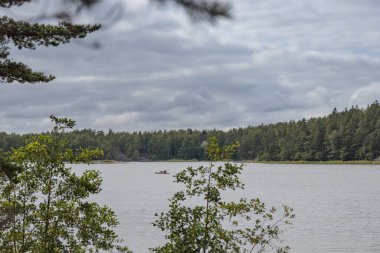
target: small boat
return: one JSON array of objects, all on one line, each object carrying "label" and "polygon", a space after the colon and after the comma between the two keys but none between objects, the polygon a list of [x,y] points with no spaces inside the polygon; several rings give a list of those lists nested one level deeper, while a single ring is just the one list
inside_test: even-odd
[{"label": "small boat", "polygon": [[154,173],[156,174],[170,174],[166,171],[168,170],[162,170],[160,171]]}]

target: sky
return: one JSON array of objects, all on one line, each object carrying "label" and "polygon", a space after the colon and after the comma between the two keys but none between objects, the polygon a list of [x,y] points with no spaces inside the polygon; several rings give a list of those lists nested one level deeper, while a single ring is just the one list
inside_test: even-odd
[{"label": "sky", "polygon": [[[55,75],[56,79],[48,84],[0,84],[0,131],[21,133],[46,131],[52,127],[48,116],[52,115],[76,119],[78,129],[89,128],[98,130],[133,131],[146,131],[190,128],[197,129],[225,129],[294,120],[327,115],[336,107],[339,111],[354,105],[364,107],[380,98],[380,0],[286,0],[233,0],[233,20],[221,20],[215,24],[192,22],[183,10],[174,6],[158,6],[147,0],[107,0],[82,16],[78,22],[101,22],[107,24],[107,18],[102,18],[116,2],[121,3],[124,11],[120,19],[82,40],[55,48],[42,47],[35,50],[12,50],[13,59],[27,63],[35,70]],[[12,16],[21,18],[36,13],[42,8],[41,2],[12,9]],[[94,42],[100,42],[101,49],[93,49],[89,45]]]}]

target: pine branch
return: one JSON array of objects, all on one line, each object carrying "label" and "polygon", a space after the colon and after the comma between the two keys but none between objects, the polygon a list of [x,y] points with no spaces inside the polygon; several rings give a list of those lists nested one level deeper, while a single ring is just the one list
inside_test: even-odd
[{"label": "pine branch", "polygon": [[6,8],[10,8],[12,6],[20,6],[27,2],[29,2],[32,0],[0,0],[0,7]]},{"label": "pine branch", "polygon": [[165,4],[169,2],[173,2],[178,5],[184,8],[185,10],[194,21],[201,21],[205,20],[213,23],[219,18],[232,18],[231,8],[232,10],[230,3],[223,3],[219,1],[214,0],[210,1],[206,0],[153,0],[163,4]]},{"label": "pine branch", "polygon": [[1,82],[10,83],[15,81],[21,83],[31,83],[44,82],[48,82],[54,79],[54,76],[49,75],[49,76],[44,75],[42,72],[35,72],[25,64],[18,62],[14,62],[8,59],[0,63],[0,78]]},{"label": "pine branch", "polygon": [[0,38],[6,38],[11,40],[19,49],[23,48],[34,49],[37,45],[52,46],[57,46],[64,43],[68,43],[73,38],[84,38],[87,34],[95,31],[100,28],[100,24],[90,25],[78,25],[67,22],[62,22],[57,25],[33,24],[22,21],[18,21],[6,16],[0,17]]}]

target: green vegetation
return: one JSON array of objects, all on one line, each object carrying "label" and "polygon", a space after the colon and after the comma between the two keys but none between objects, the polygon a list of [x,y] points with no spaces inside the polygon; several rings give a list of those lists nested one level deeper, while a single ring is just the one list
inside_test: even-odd
[{"label": "green vegetation", "polygon": [[21,168],[20,168],[16,166],[12,163],[10,162],[8,157],[0,151],[0,173],[2,173],[4,177],[5,176],[7,180],[14,180],[17,174],[17,173],[21,171]]},{"label": "green vegetation", "polygon": [[[100,149],[69,149],[65,131],[74,127],[75,122],[69,119],[50,116],[55,123],[54,131],[44,134],[30,136],[25,145],[1,157],[0,190],[0,252],[34,252],[38,253],[71,252],[130,252],[126,246],[120,245],[121,241],[112,229],[118,224],[115,214],[111,209],[88,200],[90,195],[99,193],[102,180],[98,171],[88,170],[77,176],[65,162],[76,163],[88,163],[94,158],[102,154]],[[250,199],[242,198],[237,202],[222,200],[223,192],[229,190],[244,189],[244,184],[238,179],[244,165],[229,162],[216,166],[213,161],[231,160],[240,145],[237,143],[220,148],[215,137],[210,139],[202,147],[207,150],[208,157],[211,161],[209,166],[189,167],[175,175],[175,182],[184,184],[185,190],[177,192],[170,200],[169,212],[156,214],[157,218],[153,225],[166,232],[166,243],[151,250],[153,252],[263,252],[267,249],[273,249],[280,253],[288,252],[289,247],[282,245],[280,239],[281,225],[288,224],[295,217],[292,209],[285,205],[283,214],[278,214],[274,207],[268,209],[259,199]],[[199,200],[197,206],[190,200]]]},{"label": "green vegetation", "polygon": [[66,166],[64,162],[77,163],[89,163],[92,158],[102,154],[100,150],[79,149],[75,150],[67,149],[67,141],[61,138],[63,131],[74,126],[75,122],[68,119],[61,119],[51,116],[56,125],[53,131],[49,134],[43,134],[31,137],[25,146],[11,152],[9,159],[13,165],[21,169],[15,176],[15,180],[8,180],[4,174],[0,174],[0,252],[34,252],[38,253],[71,252],[98,252],[102,250],[109,252],[129,252],[127,248],[119,245],[119,240],[113,229],[118,223],[114,212],[106,206],[101,206],[88,200],[89,195],[100,193],[102,181],[98,171],[88,170],[79,176],[72,172],[70,167]]},{"label": "green vegetation", "polygon": [[[196,168],[189,167],[175,175],[175,182],[183,184],[185,189],[174,194],[170,200],[169,211],[165,213],[157,214],[158,218],[153,224],[167,233],[166,237],[167,241],[164,245],[152,249],[153,252],[162,253],[193,252],[210,252],[217,253],[240,252],[264,252],[268,248],[274,249],[278,252],[288,252],[289,247],[277,245],[281,231],[279,226],[283,224],[289,224],[294,215],[291,208],[284,206],[284,213],[277,218],[275,207],[267,209],[264,203],[257,199],[249,199],[243,198],[236,202],[225,202],[222,197],[222,192],[227,190],[244,189],[244,184],[238,179],[244,165],[228,162],[221,166],[217,166],[212,162],[207,166],[203,166]],[[238,147],[237,143],[222,148],[218,146],[217,138],[209,138],[207,152],[211,161],[215,161],[230,159]],[[194,199],[200,204],[194,205]]]},{"label": "green vegetation", "polygon": [[[65,118],[52,118],[57,125],[51,133],[24,136],[12,135],[9,139],[7,134],[2,132],[1,149],[11,152],[5,155],[0,151],[0,252],[30,252],[43,253],[66,252],[129,252],[128,248],[118,245],[120,241],[112,229],[118,222],[112,210],[96,203],[87,201],[89,196],[100,192],[101,180],[98,171],[88,170],[78,177],[64,162],[77,163],[83,162],[88,163],[97,156],[104,157],[99,149],[89,149],[81,147],[70,149],[65,138],[64,130],[74,126],[74,122]],[[67,6],[52,14],[43,13],[30,18],[40,21],[44,19],[61,20],[58,24],[51,24],[51,20],[45,24],[16,20],[9,16],[0,16],[0,83],[36,83],[53,81],[54,76],[32,70],[28,65],[13,60],[10,55],[11,47],[34,50],[39,46],[58,46],[76,38],[82,38],[99,29],[101,25],[77,25],[72,23],[73,17],[78,15],[83,8],[89,8],[102,0],[78,0],[60,1]],[[172,2],[183,7],[194,20],[206,20],[213,22],[220,17],[228,18],[231,16],[229,4],[213,1],[171,0],[155,0],[160,3]],[[4,9],[24,5],[32,0],[1,0],[0,8]],[[17,144],[9,140],[15,138]]]},{"label": "green vegetation", "polygon": [[255,161],[249,160],[247,161],[243,161],[246,163],[256,163],[275,164],[343,164],[341,165],[348,164],[380,164],[380,161],[375,160],[375,161],[360,160],[350,161],[335,160],[331,161]]},{"label": "green vegetation", "polygon": [[[114,160],[125,161],[140,160],[144,161],[149,160],[208,160],[207,155],[203,146],[207,144],[207,139],[211,136],[216,136],[221,145],[228,145],[239,141],[241,144],[233,159],[240,160],[265,161],[345,161],[374,161],[380,156],[380,107],[377,101],[363,109],[356,107],[340,112],[334,111],[328,116],[297,121],[265,125],[255,127],[237,128],[225,132],[218,130],[205,130],[201,131],[189,129],[185,130],[144,132],[114,132],[110,129],[107,133],[88,129],[76,130],[65,134],[71,149],[84,148],[94,148],[98,147],[104,150],[104,155],[98,159],[105,160]],[[12,148],[20,147],[30,135],[0,133],[0,148],[7,152]]]},{"label": "green vegetation", "polygon": [[[34,50],[38,46],[58,46],[61,44],[67,43],[74,38],[84,38],[90,33],[99,29],[101,25],[77,25],[66,20],[56,25],[32,23],[15,20],[8,16],[0,16],[0,81],[9,83],[13,82],[26,83],[48,82],[54,79],[54,77],[43,73],[34,71],[24,63],[13,61],[10,57],[10,44],[20,49],[29,49]],[[0,2],[0,8],[8,8],[16,6],[20,6],[31,1],[32,0],[6,0]],[[69,18],[63,11],[59,16]],[[84,1],[77,1],[82,5]]]},{"label": "green vegetation", "polygon": [[[41,72],[36,72],[24,63],[13,61],[10,55],[10,45],[20,49],[29,49],[33,50],[40,46],[58,46],[65,43],[69,43],[71,39],[79,38],[83,38],[100,28],[100,24],[84,25],[73,24],[72,20],[84,9],[88,9],[102,0],[74,0],[68,1],[60,0],[61,7],[57,12],[51,13],[41,13],[29,18],[40,21],[47,19],[49,24],[35,23],[20,20],[16,20],[11,17],[5,15],[0,17],[0,82],[36,83],[52,81],[55,77],[51,75],[47,75]],[[155,2],[162,4],[173,3],[184,8],[187,13],[195,20],[206,20],[214,23],[218,18],[231,18],[231,8],[229,4],[215,1],[171,0],[155,0]],[[21,6],[32,1],[30,0],[1,0],[0,7],[4,10],[8,8]],[[60,21],[57,25],[51,24],[51,19],[56,19]]]}]

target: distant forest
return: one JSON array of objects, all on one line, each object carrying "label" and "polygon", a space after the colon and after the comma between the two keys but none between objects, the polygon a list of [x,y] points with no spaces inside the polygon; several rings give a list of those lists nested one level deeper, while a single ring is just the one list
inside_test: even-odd
[{"label": "distant forest", "polygon": [[[71,148],[101,148],[104,152],[102,159],[125,161],[163,160],[179,159],[190,160],[206,160],[205,147],[209,137],[216,136],[222,146],[236,142],[240,142],[240,147],[234,158],[238,160],[279,161],[296,161],[300,160],[311,161],[342,160],[346,161],[361,160],[378,160],[380,155],[380,107],[378,101],[364,108],[353,107],[340,112],[335,109],[328,116],[281,123],[235,128],[228,131],[215,130],[196,130],[192,129],[182,130],[143,132],[115,132],[111,130],[107,132],[88,129],[76,130],[66,134]],[[0,149],[7,151],[21,146],[31,134],[19,134],[0,132]]]}]

